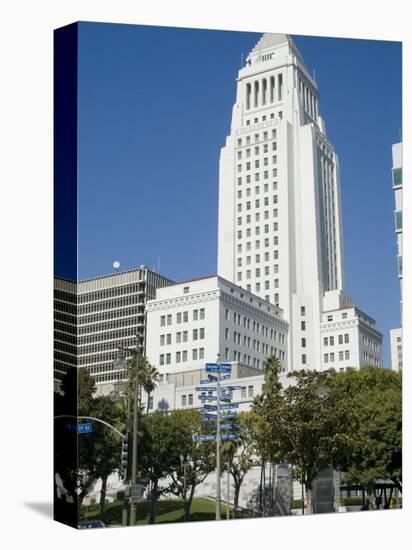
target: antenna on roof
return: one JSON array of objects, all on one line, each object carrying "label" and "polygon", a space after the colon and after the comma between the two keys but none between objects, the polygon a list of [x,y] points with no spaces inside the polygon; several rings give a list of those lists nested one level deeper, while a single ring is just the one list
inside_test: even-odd
[{"label": "antenna on roof", "polygon": [[117,273],[119,270],[120,266],[120,262],[117,260],[116,259],[113,263],[113,267],[116,271]]}]

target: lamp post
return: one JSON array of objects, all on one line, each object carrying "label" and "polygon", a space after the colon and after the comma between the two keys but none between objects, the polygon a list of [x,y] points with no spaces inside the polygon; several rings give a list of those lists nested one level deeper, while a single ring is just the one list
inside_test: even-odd
[{"label": "lamp post", "polygon": [[[139,338],[137,335],[136,348],[123,348],[119,346],[119,350],[131,353],[136,359],[136,363],[135,368],[129,381],[129,389],[132,389],[133,393],[133,412],[132,435],[133,435],[132,442],[132,461],[131,484],[130,511],[130,525],[133,526],[136,522],[136,502],[132,493],[136,485],[137,477],[137,445],[138,423],[138,409],[140,393],[139,376],[139,358],[141,354],[139,347]],[[130,405],[128,411],[128,426],[130,422]]]},{"label": "lamp post", "polygon": [[[220,427],[220,419],[221,415],[220,406],[220,394],[221,390],[220,381],[220,372],[218,369],[217,376],[217,384],[216,388],[217,400],[216,439],[216,487],[217,485],[216,494],[216,513],[215,520],[221,520],[221,480],[220,447],[221,440]],[[217,355],[217,365],[221,366],[220,365],[220,354]]]}]

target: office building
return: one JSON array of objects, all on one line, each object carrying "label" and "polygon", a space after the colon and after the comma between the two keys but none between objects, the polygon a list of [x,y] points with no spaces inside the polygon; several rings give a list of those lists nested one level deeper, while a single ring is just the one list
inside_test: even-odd
[{"label": "office building", "polygon": [[[325,368],[321,328],[331,300],[336,302],[340,308],[354,301],[345,294],[344,283],[342,217],[338,157],[327,136],[320,108],[318,86],[292,39],[285,34],[264,34],[248,56],[238,75],[236,101],[233,107],[231,129],[220,157],[218,251],[218,275],[281,307],[289,324],[288,370]],[[369,336],[374,338],[381,366],[381,335],[375,328]],[[362,358],[353,356],[350,365],[360,365]],[[335,369],[345,367],[348,361],[334,362]]]},{"label": "office building", "polygon": [[145,266],[122,272],[118,272],[77,282],[56,278],[55,285],[54,317],[55,321],[55,345],[54,358],[55,380],[57,384],[70,366],[85,367],[95,379],[98,393],[108,393],[112,389],[114,382],[125,378],[125,367],[115,362],[120,348],[136,348],[136,344],[143,352],[146,344],[146,302],[155,296],[156,289],[172,283],[172,281],[152,271]]},{"label": "office building", "polygon": [[[403,225],[402,214],[403,210],[402,199],[403,190],[402,155],[402,143],[397,143],[392,146],[392,157],[393,161],[392,174],[392,184],[395,195],[395,229],[397,240],[397,255],[398,277],[400,282],[401,310],[402,310],[402,265],[403,245],[402,241]],[[402,370],[402,347],[403,342],[402,327],[391,329],[390,333],[391,355],[391,365],[394,370]]]}]

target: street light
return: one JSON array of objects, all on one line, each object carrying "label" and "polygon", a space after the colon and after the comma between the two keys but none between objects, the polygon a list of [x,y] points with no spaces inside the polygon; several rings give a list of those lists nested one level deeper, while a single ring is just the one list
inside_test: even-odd
[{"label": "street light", "polygon": [[[137,445],[138,423],[138,412],[139,394],[140,386],[138,382],[139,360],[141,353],[139,346],[139,335],[136,338],[136,348],[118,348],[121,353],[118,357],[116,362],[118,366],[124,364],[127,351],[136,357],[136,366],[132,375],[129,379],[129,386],[133,391],[133,401],[132,448],[132,465],[131,480],[130,484],[131,488],[130,507],[130,525],[135,525],[136,521],[136,504],[133,492],[137,481]],[[129,428],[130,422],[130,401],[129,399],[128,414],[127,424]]]}]

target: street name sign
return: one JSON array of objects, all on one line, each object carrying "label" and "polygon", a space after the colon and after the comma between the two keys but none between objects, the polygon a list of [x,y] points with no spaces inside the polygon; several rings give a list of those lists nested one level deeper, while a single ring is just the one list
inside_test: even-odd
[{"label": "street name sign", "polygon": [[202,413],[203,412],[210,412],[215,411],[217,410],[217,406],[215,405],[204,404],[204,406],[200,409]]},{"label": "street name sign", "polygon": [[83,423],[79,424],[73,423],[66,423],[65,426],[66,430],[79,433],[89,433],[93,431],[93,427],[92,423]]},{"label": "street name sign", "polygon": [[198,391],[216,391],[216,386],[210,386],[204,387],[206,386],[201,386],[199,387],[195,387],[195,390]]},{"label": "street name sign", "polygon": [[215,414],[208,413],[204,413],[203,415],[203,419],[206,420],[215,420],[217,419],[217,415]]},{"label": "street name sign", "polygon": [[223,363],[219,364],[215,363],[207,363],[206,366],[206,372],[225,372],[227,373],[231,372],[231,364],[229,363]]},{"label": "street name sign", "polygon": [[217,438],[216,437],[215,435],[197,435],[199,436],[195,436],[195,441],[201,442],[208,441],[213,441]]},{"label": "street name sign", "polygon": [[221,419],[223,420],[237,417],[237,413],[235,412],[229,412],[231,413],[226,413],[221,415]]},{"label": "street name sign", "polygon": [[239,404],[237,403],[231,403],[229,404],[225,404],[221,405],[221,410],[224,410],[235,409],[239,408]]},{"label": "street name sign", "polygon": [[230,379],[231,375],[230,374],[226,374],[228,375],[221,376],[220,381],[222,381]]},{"label": "street name sign", "polygon": [[239,424],[225,423],[223,424],[221,424],[220,427],[222,430],[233,429],[237,429],[241,426]]},{"label": "street name sign", "polygon": [[[210,374],[208,374],[209,382],[210,384],[210,382],[214,382],[218,380],[218,378],[217,377]],[[221,379],[223,379],[222,377]]]},{"label": "street name sign", "polygon": [[241,390],[242,388],[242,386],[222,386],[222,389],[231,391],[236,390]]}]

